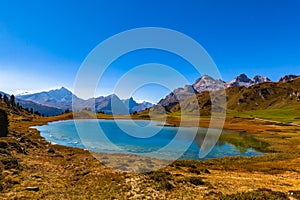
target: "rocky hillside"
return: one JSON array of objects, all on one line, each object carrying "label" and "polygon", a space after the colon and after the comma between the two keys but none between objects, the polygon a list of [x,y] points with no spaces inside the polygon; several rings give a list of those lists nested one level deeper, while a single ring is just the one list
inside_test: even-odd
[{"label": "rocky hillside", "polygon": [[[242,86],[238,86],[230,87],[226,89],[227,109],[241,111],[267,109],[280,108],[293,105],[300,105],[300,76],[294,79],[286,82],[266,82],[258,84],[253,85],[249,87]],[[195,102],[195,98],[191,97],[184,100],[181,104],[183,108],[180,108],[179,103],[172,103],[174,104],[167,109],[173,113],[182,109],[189,112],[193,112],[200,108],[202,113],[209,114],[211,107],[211,102],[210,95],[208,91],[202,92],[196,95],[198,102]]]},{"label": "rocky hillside", "polygon": [[[252,79],[248,78],[246,74],[241,74],[232,80],[228,82],[223,81],[219,79],[215,80],[215,79],[207,75],[205,75],[200,78],[196,80],[194,84],[190,86],[188,85],[183,88],[179,88],[174,90],[174,91],[158,102],[158,105],[164,106],[168,110],[172,110],[171,108],[178,104],[180,102],[182,102],[195,94],[198,94],[207,91],[217,91],[223,89],[227,91],[235,90],[234,87],[242,87],[249,88],[255,85],[263,83],[274,83],[267,77],[259,75],[254,76]],[[298,77],[294,75],[287,75],[279,79],[278,83],[284,83],[292,80]],[[174,109],[177,110],[178,106]]]},{"label": "rocky hillside", "polygon": [[[5,102],[5,101],[2,96],[2,98],[0,100],[0,109],[5,110],[9,116],[11,116],[19,118],[20,120],[24,120],[26,121],[30,120],[34,117],[38,117],[38,115],[30,112],[30,109],[24,108],[22,105],[18,104],[17,104],[13,106],[8,102]],[[9,100],[9,95],[8,98]]]},{"label": "rocky hillside", "polygon": [[244,87],[235,87],[226,89],[227,96],[228,102],[227,100],[227,105],[228,109],[237,110],[249,110],[266,109],[279,108],[287,106],[296,105],[300,105],[300,77],[293,80],[285,82],[279,82],[275,83],[271,82],[254,85],[248,88]]},{"label": "rocky hillside", "polygon": [[[24,108],[28,110],[33,109],[33,112],[38,111],[41,115],[48,116],[54,116],[62,114],[65,110],[53,107],[48,106],[33,102],[33,101],[18,99],[20,98],[15,98],[15,102]],[[5,93],[0,91],[0,95],[1,94],[3,98],[5,94],[10,100],[10,95],[9,95]]]},{"label": "rocky hillside", "polygon": [[158,105],[160,105],[164,107],[168,110],[172,108],[175,105],[179,103],[179,101],[183,101],[189,97],[194,95],[198,93],[192,86],[188,85],[187,84],[184,88],[180,88],[176,89],[168,95],[163,99],[159,101]]}]

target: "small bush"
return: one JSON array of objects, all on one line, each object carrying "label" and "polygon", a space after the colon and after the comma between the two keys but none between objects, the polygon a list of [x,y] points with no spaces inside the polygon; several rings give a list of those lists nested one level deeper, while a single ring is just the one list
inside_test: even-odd
[{"label": "small bush", "polygon": [[148,177],[158,183],[159,185],[158,189],[169,190],[173,189],[175,187],[169,182],[174,179],[173,178],[173,177],[169,172],[157,171],[153,171],[155,172],[151,172],[147,173]]},{"label": "small bush", "polygon": [[192,168],[189,168],[189,172],[193,173],[198,175],[201,174],[201,170]]},{"label": "small bush", "polygon": [[188,160],[176,160],[178,161],[174,161],[172,165],[173,166],[178,166],[182,167],[195,168],[200,167],[202,163],[200,162],[202,161]]},{"label": "small bush", "polygon": [[4,169],[11,169],[15,168],[13,169],[19,168],[19,164],[16,158],[12,156],[5,156],[0,158],[0,164],[1,162],[4,166]]},{"label": "small bush", "polygon": [[188,177],[188,182],[189,182],[194,185],[196,186],[203,185],[205,184],[201,178],[199,177],[190,177],[189,179]]}]

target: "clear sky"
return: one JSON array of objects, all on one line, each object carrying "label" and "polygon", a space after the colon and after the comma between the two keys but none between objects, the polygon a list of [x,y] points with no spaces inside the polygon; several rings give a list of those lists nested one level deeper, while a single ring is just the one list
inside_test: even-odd
[{"label": "clear sky", "polygon": [[[49,1],[17,1],[12,0],[8,1],[0,1],[0,91],[15,93],[22,91],[39,91],[62,86],[72,89],[77,72],[81,64],[90,51],[102,41],[115,34],[129,29],[141,27],[163,27],[179,31],[193,38],[203,46],[214,60],[219,69],[223,80],[228,81],[241,73],[245,73],[250,77],[259,74],[267,76],[275,81],[285,74],[299,74],[300,68],[300,0],[282,0],[197,0],[193,1],[163,0],[128,0],[62,1],[55,0]],[[144,63],[155,62],[171,66],[178,70],[184,70],[188,64],[184,60],[165,52],[150,50],[125,55],[112,64],[111,70],[107,72],[106,83],[98,90],[96,95],[106,95],[110,93],[115,81],[131,67]],[[137,92],[134,97],[139,100],[149,100],[154,102],[160,99],[168,90],[153,86],[148,86]],[[186,70],[184,74],[191,83],[200,75],[190,70]]]}]

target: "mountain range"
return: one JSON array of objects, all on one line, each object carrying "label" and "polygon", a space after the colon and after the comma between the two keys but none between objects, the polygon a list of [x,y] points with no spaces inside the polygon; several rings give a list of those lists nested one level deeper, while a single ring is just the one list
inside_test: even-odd
[{"label": "mountain range", "polygon": [[[258,84],[253,85],[249,87],[239,86],[229,87],[225,89],[227,102],[226,101],[227,106],[225,107],[229,110],[233,110],[239,112],[255,110],[276,109],[287,107],[296,106],[300,105],[300,77],[295,77],[295,78],[279,82],[265,82]],[[172,103],[173,106],[168,108],[170,112],[176,112],[180,110],[184,110],[186,112],[193,113],[197,114],[200,110],[201,115],[210,115],[212,107],[212,102],[210,94],[208,91],[204,91],[195,95],[194,97],[191,96],[181,102],[176,104]],[[214,109],[223,109],[217,105],[216,105]],[[195,96],[197,100],[195,103]]]},{"label": "mountain range", "polygon": [[[15,98],[16,103],[18,103],[24,108],[28,108],[28,109],[32,108],[35,111],[37,111],[43,115],[48,116],[53,116],[58,115],[66,111],[58,108],[52,107],[45,105],[41,105],[43,104],[32,102],[34,101],[23,100],[19,98]],[[10,100],[10,95],[9,95],[6,93],[0,91],[0,93],[2,96],[6,95]]]},{"label": "mountain range", "polygon": [[[168,111],[177,104],[196,94],[198,94],[207,91],[213,91],[223,89],[231,88],[237,86],[242,86],[248,88],[254,85],[262,83],[273,82],[269,78],[264,76],[258,75],[254,76],[252,79],[248,78],[246,74],[241,74],[232,80],[228,82],[218,79],[217,80],[207,75],[204,75],[195,81],[194,85],[187,85],[182,88],[178,88],[174,90],[164,98],[159,101],[158,105],[164,106]],[[282,83],[290,81],[298,77],[294,75],[286,75],[282,77],[277,81]]]},{"label": "mountain range", "polygon": [[[239,112],[255,110],[276,109],[285,108],[283,107],[300,106],[300,77],[294,76],[286,76],[281,78],[279,82],[263,82],[256,84],[254,84],[248,87],[242,86],[237,86],[229,87],[225,89],[227,103],[226,109]],[[184,111],[185,112],[199,114],[199,108],[201,115],[210,115],[212,108],[212,101],[217,102],[219,97],[212,95],[216,97],[213,101],[209,91],[204,91],[200,93],[196,93],[192,96],[188,96],[187,98],[177,102],[172,99],[167,105],[169,95],[164,99],[160,101],[164,103],[164,107],[170,112]],[[215,104],[214,110],[224,111],[224,108]],[[158,107],[160,106],[153,106],[154,110]],[[218,90],[213,93],[218,95]]]},{"label": "mountain range", "polygon": [[[122,114],[138,112],[144,110],[153,106],[153,104],[148,102],[137,103],[132,97],[128,99],[121,100],[118,96],[114,94],[107,96],[102,96],[85,100],[78,97],[66,88],[62,87],[58,89],[31,94],[16,95],[16,103],[18,103],[25,108],[33,108],[33,110],[49,116],[61,114],[66,110],[72,110],[72,102],[74,100],[75,110],[88,109],[94,112],[102,112],[108,114],[115,113]],[[262,83],[274,83],[267,77],[258,75],[253,77],[252,79],[248,78],[244,73],[227,82],[219,79],[216,80],[208,75],[205,75],[196,80],[194,84],[185,86],[182,88],[178,88],[159,101],[158,104],[164,107],[168,110],[178,109],[178,102],[186,100],[193,95],[202,93],[208,91],[218,90],[222,89],[233,88],[237,86],[242,86],[246,88]],[[280,83],[286,83],[298,77],[294,75],[287,75],[282,77],[277,81]],[[4,92],[0,92],[3,95],[10,96]]]},{"label": "mountain range", "polygon": [[[95,112],[101,112],[109,114],[113,113],[112,112],[112,102],[115,108],[114,113],[120,114],[138,112],[143,110],[152,106],[152,104],[148,102],[138,103],[132,98],[121,100],[118,96],[113,94],[108,96],[102,96],[95,98],[91,98],[87,100],[82,99],[78,97],[66,88],[62,87],[63,88],[58,89],[31,94],[19,95],[16,96],[16,101],[20,103],[23,107],[27,107],[30,101],[32,107],[36,107],[34,108],[42,114],[49,115],[53,115],[59,114],[67,110],[73,110],[73,102],[75,106],[75,110],[87,109],[91,110]],[[49,108],[53,108],[53,110],[49,109],[47,113],[46,113],[37,106],[38,105],[45,106]],[[33,104],[38,104],[36,105],[32,105]]]},{"label": "mountain range", "polygon": [[219,79],[216,80],[211,77],[207,75],[205,75],[195,81],[195,83],[191,86],[199,93],[205,91],[209,91],[223,89],[235,86],[242,86],[249,87],[255,84],[256,84],[264,82],[271,82],[271,81],[268,77],[257,75],[252,78],[253,79],[248,78],[246,74],[240,74],[240,75],[236,77],[232,80],[228,82],[223,81]]}]

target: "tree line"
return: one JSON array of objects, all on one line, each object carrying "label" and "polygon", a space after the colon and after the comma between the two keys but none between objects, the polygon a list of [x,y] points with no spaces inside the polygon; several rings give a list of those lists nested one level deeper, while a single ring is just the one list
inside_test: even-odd
[{"label": "tree line", "polygon": [[[9,99],[8,96],[4,94],[5,95],[0,94],[0,102],[4,102],[8,108],[10,108],[14,110],[15,111],[21,111],[23,110],[27,112],[28,113],[35,114],[41,116],[41,114],[37,111],[34,112],[33,108],[27,109],[29,108],[23,108],[20,104],[15,102],[15,96],[13,95],[11,95]],[[9,121],[7,112],[3,109],[0,109],[0,137],[4,137],[7,136],[8,133]]]},{"label": "tree line", "polygon": [[18,111],[24,110],[28,113],[35,114],[40,116],[44,116],[42,115],[37,111],[34,111],[33,108],[23,108],[21,104],[20,106],[20,103],[16,103],[15,100],[15,96],[12,94],[9,99],[8,96],[4,94],[5,95],[0,94],[0,101],[4,101],[4,102],[9,108],[13,108],[15,110],[20,110]]}]

